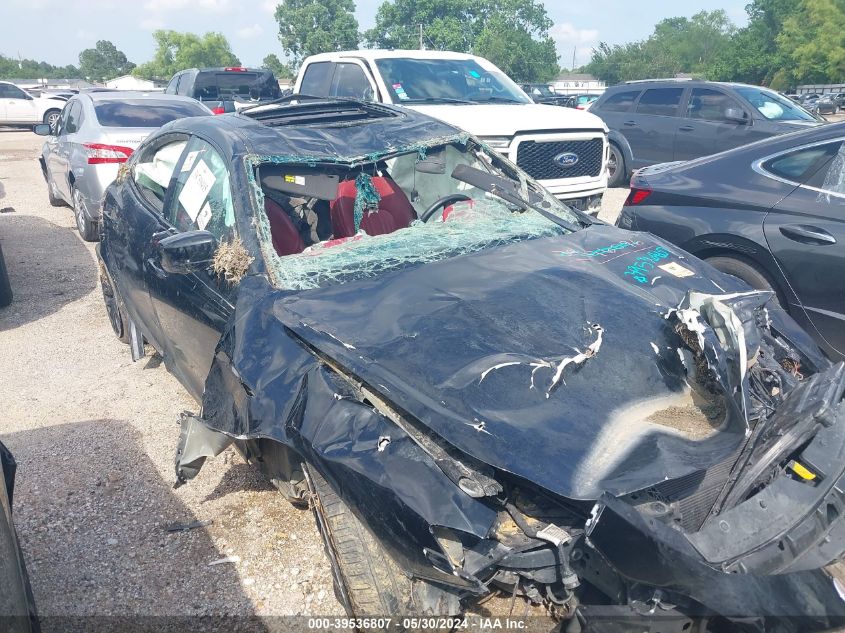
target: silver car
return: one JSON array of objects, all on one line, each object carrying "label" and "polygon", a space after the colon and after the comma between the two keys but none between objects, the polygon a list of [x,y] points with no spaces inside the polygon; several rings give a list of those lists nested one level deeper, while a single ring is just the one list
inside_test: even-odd
[{"label": "silver car", "polygon": [[153,131],[172,120],[186,117],[212,115],[208,108],[192,98],[154,93],[110,91],[83,93],[74,96],[68,100],[54,126],[44,124],[35,126],[34,130],[38,135],[48,136],[39,159],[42,171],[47,183],[50,203],[54,206],[68,205],[73,208],[78,229],[85,241],[97,241],[102,200],[106,188],[116,177],[121,164],[127,160],[137,146]]}]

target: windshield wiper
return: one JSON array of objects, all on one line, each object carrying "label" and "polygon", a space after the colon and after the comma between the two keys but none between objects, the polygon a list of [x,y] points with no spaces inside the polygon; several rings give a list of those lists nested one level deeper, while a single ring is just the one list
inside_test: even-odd
[{"label": "windshield wiper", "polygon": [[[578,231],[578,227],[528,200],[521,197],[516,190],[517,182],[459,163],[452,172],[450,177],[497,196],[524,209],[529,209],[537,212],[550,221],[571,232]],[[592,221],[585,221],[582,217],[582,223],[586,226],[592,225]]]},{"label": "windshield wiper", "polygon": [[398,104],[419,103],[443,103],[466,104],[470,104],[475,103],[472,101],[446,97],[426,97],[424,98],[418,98],[401,100]]},{"label": "windshield wiper", "polygon": [[524,102],[518,100],[505,97],[491,96],[491,97],[484,99],[479,100],[477,103],[484,103],[488,102],[503,103],[519,104],[523,104]]}]

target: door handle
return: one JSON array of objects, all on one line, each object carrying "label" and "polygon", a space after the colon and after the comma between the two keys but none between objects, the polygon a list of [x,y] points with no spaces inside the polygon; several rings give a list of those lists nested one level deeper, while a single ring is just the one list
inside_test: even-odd
[{"label": "door handle", "polygon": [[677,128],[681,131],[692,131],[696,128],[695,127],[691,125],[684,125]]},{"label": "door handle", "polygon": [[623,124],[623,125],[628,126],[636,126],[636,122],[634,121],[625,121]]},{"label": "door handle", "polygon": [[836,238],[822,228],[809,225],[787,225],[779,227],[780,232],[787,238],[798,242],[811,244],[830,245],[838,243]]}]

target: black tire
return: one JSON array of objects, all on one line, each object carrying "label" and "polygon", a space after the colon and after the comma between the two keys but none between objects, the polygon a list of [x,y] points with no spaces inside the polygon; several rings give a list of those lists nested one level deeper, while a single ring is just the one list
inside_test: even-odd
[{"label": "black tire", "polygon": [[614,188],[627,186],[627,169],[623,152],[615,144],[611,143],[609,147],[610,153],[608,164],[608,188]]},{"label": "black tire", "polygon": [[56,207],[62,207],[67,206],[65,202],[60,198],[54,195],[53,186],[51,182],[47,181],[48,197],[49,202],[51,206]]},{"label": "black tire", "polygon": [[2,250],[2,245],[0,245],[0,307],[5,307],[11,304],[13,297],[12,290]]},{"label": "black tire", "polygon": [[358,519],[314,467],[306,467],[308,480],[313,494],[313,506],[315,515],[333,571],[336,596],[351,617],[382,616],[396,616],[410,613],[412,600],[412,582],[399,568],[376,539]]},{"label": "black tire", "polygon": [[783,306],[780,295],[775,284],[768,274],[757,265],[749,261],[727,256],[714,256],[706,259],[707,263],[722,272],[740,279],[756,290],[765,290],[774,292],[779,303]]},{"label": "black tire", "polygon": [[129,344],[130,340],[129,333],[129,325],[124,312],[121,308],[121,302],[118,295],[106,273],[101,268],[100,273],[100,279],[103,297],[108,317],[114,333],[117,339],[124,344]]},{"label": "black tire", "polygon": [[73,205],[73,209],[77,227],[82,239],[89,242],[95,242],[99,241],[99,230],[98,223],[91,221],[87,216],[83,200],[80,192],[76,189],[71,190]]},{"label": "black tire", "polygon": [[61,113],[60,109],[51,109],[44,113],[43,123],[50,125],[52,128],[57,120]]}]

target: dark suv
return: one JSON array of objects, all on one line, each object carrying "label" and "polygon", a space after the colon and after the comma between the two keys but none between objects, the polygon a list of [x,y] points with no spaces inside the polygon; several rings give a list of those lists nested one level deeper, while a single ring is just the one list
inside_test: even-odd
[{"label": "dark suv", "polygon": [[623,186],[633,170],[656,163],[691,159],[719,152],[772,136],[797,130],[799,125],[817,125],[819,120],[799,105],[771,90],[750,85],[689,80],[654,80],[624,83],[607,89],[589,111],[602,118],[608,127],[611,153],[609,164],[609,187]]},{"label": "dark suv", "polygon": [[165,93],[182,95],[192,97],[207,104],[215,114],[236,111],[236,103],[250,104],[279,98],[281,93],[277,80],[271,71],[266,69],[251,69],[243,67],[226,67],[224,68],[186,69],[175,74],[166,87]]}]

